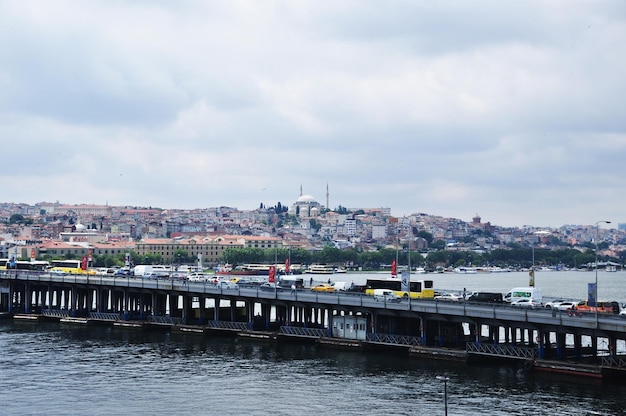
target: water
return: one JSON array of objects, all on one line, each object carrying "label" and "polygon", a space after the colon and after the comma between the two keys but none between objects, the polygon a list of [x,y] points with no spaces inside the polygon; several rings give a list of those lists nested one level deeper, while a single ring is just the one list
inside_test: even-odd
[{"label": "water", "polygon": [[[390,354],[366,353],[321,348],[314,345],[287,344],[130,329],[83,326],[55,323],[0,321],[1,415],[161,415],[184,414],[213,415],[418,415],[444,415],[444,384],[436,376],[448,376],[448,415],[520,415],[539,414],[562,415],[622,415],[626,406],[626,386],[574,377],[547,375],[509,366],[446,363]],[[522,272],[492,275],[427,275],[435,280],[435,286],[451,289],[466,287],[470,290],[505,290],[525,284]],[[555,272],[536,283],[544,289],[544,295],[584,297],[587,287],[577,288],[596,276],[592,273]],[[616,300],[625,300],[622,273],[599,273],[600,297],[603,285],[614,286]],[[366,279],[364,275],[332,275],[333,280]]]}]

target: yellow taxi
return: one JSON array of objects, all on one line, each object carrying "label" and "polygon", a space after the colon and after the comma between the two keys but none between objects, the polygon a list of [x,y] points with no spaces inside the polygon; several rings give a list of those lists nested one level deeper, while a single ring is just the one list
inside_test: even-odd
[{"label": "yellow taxi", "polygon": [[332,285],[325,283],[320,283],[322,284],[318,284],[312,287],[311,288],[312,291],[323,292],[333,292],[336,290],[335,289]]}]

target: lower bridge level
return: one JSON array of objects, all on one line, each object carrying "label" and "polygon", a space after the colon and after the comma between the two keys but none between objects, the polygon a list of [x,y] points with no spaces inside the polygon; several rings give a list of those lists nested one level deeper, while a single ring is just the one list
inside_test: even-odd
[{"label": "lower bridge level", "polygon": [[[183,332],[217,336],[237,336],[246,338],[304,342],[314,342],[326,347],[335,347],[363,350],[383,350],[406,351],[410,356],[423,358],[467,362],[487,361],[500,362],[508,361],[529,370],[545,371],[597,378],[622,378],[626,373],[626,354],[613,354],[594,356],[592,347],[581,348],[580,352],[573,348],[566,348],[565,360],[557,359],[554,345],[543,345],[539,342],[533,346],[525,345],[475,341],[465,343],[463,348],[428,345],[422,337],[372,332],[368,334],[361,340],[335,337],[329,328],[308,327],[301,325],[283,325],[269,331],[248,322],[225,321],[213,320],[201,325],[187,325],[179,318],[167,316],[148,316],[144,319],[135,321],[126,319],[124,313],[92,312],[83,317],[72,316],[71,311],[48,309],[39,314],[16,314],[13,319],[50,320],[73,324],[108,325],[144,329],[163,329],[174,332]],[[552,353],[546,354],[546,346]]]}]

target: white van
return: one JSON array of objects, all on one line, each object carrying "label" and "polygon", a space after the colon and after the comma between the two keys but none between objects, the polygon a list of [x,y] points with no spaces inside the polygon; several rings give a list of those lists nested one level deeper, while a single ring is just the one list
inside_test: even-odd
[{"label": "white van", "polygon": [[373,296],[375,301],[392,302],[400,302],[402,298],[400,297],[394,292],[388,289],[376,289],[374,290],[374,294]]},{"label": "white van", "polygon": [[504,301],[509,303],[518,301],[524,299],[531,299],[535,302],[542,303],[542,293],[540,288],[532,287],[517,287],[512,289],[504,295]]},{"label": "white van", "polygon": [[346,282],[338,281],[333,284],[335,291],[345,291],[351,288],[352,287],[352,283],[350,282]]}]

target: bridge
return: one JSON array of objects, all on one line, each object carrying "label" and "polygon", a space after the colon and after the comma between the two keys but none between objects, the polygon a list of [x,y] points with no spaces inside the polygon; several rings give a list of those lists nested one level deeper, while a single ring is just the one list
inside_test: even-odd
[{"label": "bridge", "polygon": [[229,288],[208,282],[191,282],[184,280],[155,280],[105,275],[60,275],[28,272],[0,271],[0,309],[12,315],[34,315],[52,319],[69,319],[91,322],[139,323],[147,325],[188,327],[244,333],[263,332],[287,337],[346,341],[355,345],[442,349],[462,352],[465,357],[494,357],[536,362],[540,360],[591,363],[601,368],[623,369],[626,365],[626,319],[610,314],[588,314],[570,315],[566,312],[543,309],[518,309],[505,304],[485,304],[465,302],[436,301],[431,299],[406,299],[399,302],[376,301],[372,296],[343,292],[326,293],[307,290],[263,290],[258,286],[237,286]]}]

